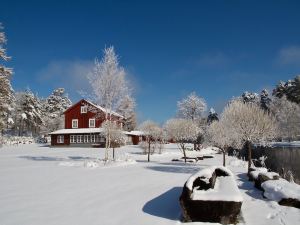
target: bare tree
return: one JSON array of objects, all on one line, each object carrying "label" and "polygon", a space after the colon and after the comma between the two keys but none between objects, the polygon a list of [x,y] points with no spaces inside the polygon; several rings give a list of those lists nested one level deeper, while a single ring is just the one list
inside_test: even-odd
[{"label": "bare tree", "polygon": [[179,146],[183,153],[185,161],[186,163],[186,144],[195,141],[201,131],[201,129],[197,126],[195,124],[192,120],[182,119],[171,119],[166,122],[165,127],[166,130],[169,138],[174,140]]},{"label": "bare tree", "polygon": [[148,157],[148,162],[150,162],[151,146],[151,144],[153,144],[157,142],[157,140],[159,140],[161,133],[161,128],[154,122],[149,120],[142,123],[139,128],[143,132],[146,139],[146,141],[148,145],[147,153]]},{"label": "bare tree", "polygon": [[237,141],[247,145],[248,153],[248,173],[251,166],[252,157],[252,153],[251,146],[254,143],[265,144],[269,141],[274,139],[277,135],[277,127],[275,119],[267,112],[262,109],[256,104],[246,103],[237,100],[233,100],[230,104],[226,106],[222,114],[222,118],[227,121],[226,125],[233,136]]},{"label": "bare tree", "polygon": [[[123,97],[129,95],[130,89],[129,91],[128,83],[126,80],[126,73],[123,67],[119,66],[119,59],[114,50],[114,46],[110,46],[112,47],[105,48],[103,52],[104,53],[103,57],[101,61],[95,60],[95,64],[92,72],[88,74],[88,79],[93,91],[91,98],[97,104],[106,108],[105,113],[105,120],[111,122],[113,115],[113,110],[117,109]],[[109,159],[108,158],[108,151],[110,147],[111,140],[110,135],[110,130],[107,131],[106,141],[105,160]],[[110,129],[111,125],[107,127]]]}]

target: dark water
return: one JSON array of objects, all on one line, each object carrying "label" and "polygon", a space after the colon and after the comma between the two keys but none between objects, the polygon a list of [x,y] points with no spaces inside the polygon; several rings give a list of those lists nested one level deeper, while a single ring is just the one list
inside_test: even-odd
[{"label": "dark water", "polygon": [[258,147],[254,148],[252,152],[253,156],[253,159],[257,159],[262,156],[267,156],[267,158],[265,162],[267,168],[271,169],[272,171],[277,172],[281,174],[282,170],[288,171],[288,170],[292,171],[294,177],[294,181],[299,184],[300,184],[300,147],[286,146],[282,147]]}]

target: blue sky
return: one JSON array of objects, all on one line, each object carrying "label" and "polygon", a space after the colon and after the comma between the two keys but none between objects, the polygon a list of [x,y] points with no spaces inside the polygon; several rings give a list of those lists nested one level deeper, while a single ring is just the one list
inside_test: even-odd
[{"label": "blue sky", "polygon": [[144,1],[25,1],[3,0],[1,4],[0,20],[3,24],[8,39],[7,50],[12,59],[7,65],[14,68],[13,86],[16,91],[29,87],[41,96],[48,96],[53,88],[65,87],[73,101],[79,100],[81,96],[76,91],[89,89],[85,77],[95,57],[100,57],[105,46],[113,45],[120,56],[121,65],[125,67],[134,86],[139,120],[151,119],[158,122],[162,122],[175,115],[177,101],[194,91],[207,100],[208,107],[213,107],[220,112],[224,104],[233,96],[238,96],[244,91],[259,91],[264,88],[272,89],[279,81],[293,78],[300,73],[300,1]]}]

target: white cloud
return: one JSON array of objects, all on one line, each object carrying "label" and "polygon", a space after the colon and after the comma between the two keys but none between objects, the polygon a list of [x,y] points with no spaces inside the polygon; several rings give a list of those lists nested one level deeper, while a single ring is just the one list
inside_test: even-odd
[{"label": "white cloud", "polygon": [[280,64],[284,64],[285,65],[289,64],[296,65],[300,65],[300,46],[292,46],[284,48],[279,51],[279,60]]},{"label": "white cloud", "polygon": [[60,87],[64,87],[68,91],[70,95],[78,95],[78,91],[84,91],[89,88],[89,84],[86,76],[91,70],[93,66],[93,61],[77,60],[73,61],[67,60],[62,60],[60,61],[53,61],[49,63],[46,67],[37,72],[36,79],[42,84],[48,84],[48,86],[52,86],[54,88]]}]

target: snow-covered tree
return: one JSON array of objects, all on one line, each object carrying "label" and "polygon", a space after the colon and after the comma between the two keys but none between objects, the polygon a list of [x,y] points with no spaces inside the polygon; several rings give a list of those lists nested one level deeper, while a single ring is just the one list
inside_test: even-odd
[{"label": "snow-covered tree", "polygon": [[260,104],[261,108],[265,110],[269,110],[271,102],[271,97],[270,99],[269,94],[267,90],[265,89],[264,88],[261,92],[260,97]]},{"label": "snow-covered tree", "polygon": [[190,143],[195,141],[199,135],[201,131],[201,130],[192,120],[184,119],[179,119],[175,118],[177,119],[171,119],[166,122],[165,126],[164,126],[167,132],[169,139],[171,139],[175,141],[179,146],[183,153],[185,161],[186,163],[186,144],[190,142]]},{"label": "snow-covered tree", "polygon": [[298,104],[300,104],[300,75],[297,75],[295,78],[286,82],[280,81],[273,91],[273,96],[280,98],[284,96],[286,96],[288,100],[294,102]]},{"label": "snow-covered tree", "polygon": [[123,129],[127,131],[131,131],[135,129],[137,124],[136,119],[135,107],[136,105],[134,98],[128,95],[122,98],[119,106],[117,110],[118,113],[124,117],[124,124]]},{"label": "snow-covered tree", "polygon": [[280,134],[281,137],[289,140],[290,141],[294,139],[299,135],[300,135],[300,106],[297,104],[288,100],[286,96],[285,95],[280,98],[274,98],[274,99],[270,107],[271,112],[275,117],[278,123]]},{"label": "snow-covered tree", "polygon": [[220,120],[218,119],[218,115],[212,107],[209,111],[209,114],[207,118],[207,123],[209,126],[212,122]]},{"label": "snow-covered tree", "polygon": [[157,142],[161,137],[161,129],[155,122],[148,120],[144,122],[139,126],[139,128],[142,132],[143,131],[145,138],[146,138],[147,148],[148,162],[150,162],[151,146],[153,144]]},{"label": "snow-covered tree", "polygon": [[2,24],[0,23],[0,131],[13,119],[10,117],[11,107],[15,99],[14,98],[13,90],[11,85],[10,80],[12,73],[13,73],[11,68],[9,68],[5,67],[2,63],[2,61],[7,61],[11,58],[7,56],[5,47],[3,46],[5,45],[7,40],[6,39],[5,33],[1,31],[3,28],[2,29]]},{"label": "snow-covered tree", "polygon": [[241,98],[244,103],[257,103],[258,105],[259,99],[259,95],[257,93],[245,91],[242,95]]},{"label": "snow-covered tree", "polygon": [[113,149],[113,159],[115,159],[115,148],[117,148],[123,145],[125,145],[126,141],[126,136],[119,126],[115,123],[110,123],[109,121],[105,121],[102,126],[104,128],[105,136],[106,136],[110,135],[111,141],[111,146]]},{"label": "snow-covered tree", "polygon": [[185,119],[189,119],[193,121],[195,121],[201,119],[203,113],[206,109],[206,103],[204,99],[198,96],[197,96],[195,92],[192,92],[191,94],[177,103],[178,112],[178,116],[181,118]]},{"label": "snow-covered tree", "polygon": [[24,131],[30,132],[35,135],[39,133],[40,126],[43,124],[42,107],[41,103],[39,99],[36,95],[34,95],[30,89],[26,89],[25,92],[22,92],[16,93],[16,106],[15,115],[16,125],[18,125],[19,135],[22,135]]},{"label": "snow-covered tree", "polygon": [[243,144],[247,144],[248,154],[248,173],[251,166],[252,157],[252,153],[251,146],[254,143],[265,144],[269,141],[274,139],[277,135],[277,127],[275,118],[273,117],[267,112],[260,108],[257,104],[245,103],[235,100],[226,106],[222,114],[222,118],[226,121],[228,121],[226,125],[233,136],[237,138],[237,142],[241,141]]},{"label": "snow-covered tree", "polygon": [[230,121],[229,121],[221,115],[221,117],[219,121],[215,121],[210,124],[206,132],[206,136],[205,138],[207,143],[209,144],[217,147],[222,151],[223,155],[223,166],[226,166],[226,155],[230,147],[236,148],[238,149],[242,147],[242,143],[238,133],[237,134],[235,130],[232,130],[233,126],[231,126]]},{"label": "snow-covered tree", "polygon": [[[100,62],[97,58],[95,61],[95,64],[93,70],[87,77],[92,88],[92,92],[91,97],[93,102],[106,108],[105,116],[105,120],[110,121],[112,120],[112,110],[116,111],[121,103],[124,96],[130,96],[130,91],[126,77],[126,73],[123,67],[119,66],[119,59],[114,50],[114,47],[109,47],[104,49],[103,53],[104,53],[103,57]],[[110,132],[107,133],[106,141],[105,160],[109,159],[108,158],[108,150],[110,147]]]},{"label": "snow-covered tree", "polygon": [[69,108],[72,104],[72,103],[68,96],[65,92],[65,88],[59,88],[54,90],[52,94],[44,100],[42,101],[43,105],[44,126],[42,132],[46,134],[47,133],[54,131],[58,129],[62,129],[64,126],[64,118],[63,114],[65,110]]}]

